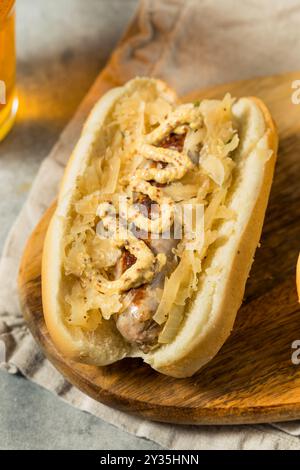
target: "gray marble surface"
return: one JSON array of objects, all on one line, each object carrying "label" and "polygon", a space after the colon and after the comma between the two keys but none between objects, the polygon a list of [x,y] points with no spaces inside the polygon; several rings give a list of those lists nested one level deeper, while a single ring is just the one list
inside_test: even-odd
[{"label": "gray marble surface", "polygon": [[85,449],[106,450],[117,449],[142,450],[159,449],[158,445],[146,440],[128,434],[103,421],[98,418],[76,409],[66,404],[49,392],[37,386],[23,378],[0,373],[0,449]]},{"label": "gray marble surface", "polygon": [[[137,0],[62,0],[58,1],[46,0],[18,0],[17,16],[18,89],[20,100],[20,107],[16,124],[11,132],[0,145],[0,246],[2,247],[6,236],[26,197],[39,166],[55,142],[59,134],[72,115],[114,47],[136,7]],[[0,372],[0,449],[153,449],[160,448],[157,444],[127,434],[88,414],[72,408],[48,392],[20,377]]]}]

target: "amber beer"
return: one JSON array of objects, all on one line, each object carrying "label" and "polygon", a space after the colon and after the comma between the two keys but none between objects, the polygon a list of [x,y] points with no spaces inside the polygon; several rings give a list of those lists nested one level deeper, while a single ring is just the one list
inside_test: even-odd
[{"label": "amber beer", "polygon": [[15,90],[16,60],[15,49],[15,0],[0,0],[0,141],[4,138],[12,126],[17,109],[18,103]]}]

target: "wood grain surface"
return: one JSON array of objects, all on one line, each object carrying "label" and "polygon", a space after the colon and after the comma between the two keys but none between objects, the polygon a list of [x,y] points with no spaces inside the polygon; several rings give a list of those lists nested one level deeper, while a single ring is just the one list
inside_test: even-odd
[{"label": "wood grain surface", "polygon": [[278,126],[280,138],[279,156],[270,200],[261,241],[247,285],[244,303],[238,314],[232,334],[216,357],[195,377],[184,379],[175,379],[157,373],[139,360],[127,359],[106,367],[97,367],[75,363],[62,357],[53,344],[44,323],[41,298],[41,256],[44,237],[53,207],[48,210],[28,241],[21,264],[19,282],[21,303],[28,326],[47,356],[69,381],[95,399],[104,403],[153,420],[177,423],[212,424],[253,423],[288,420],[300,418],[300,365],[292,365],[292,342],[300,338],[300,309],[297,300],[295,281],[295,270],[300,244],[300,105],[292,104],[292,82],[300,78],[300,71],[279,76],[260,78],[223,85],[193,94],[192,98],[221,97],[229,90],[235,97],[253,95],[261,97],[269,107]]}]

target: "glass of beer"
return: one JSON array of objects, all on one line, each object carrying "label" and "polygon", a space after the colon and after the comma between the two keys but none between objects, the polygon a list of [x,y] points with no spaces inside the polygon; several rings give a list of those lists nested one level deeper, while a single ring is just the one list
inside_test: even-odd
[{"label": "glass of beer", "polygon": [[0,0],[0,141],[4,138],[11,128],[13,124],[17,110],[18,105],[18,101],[15,88],[16,66],[15,41],[15,0]]}]

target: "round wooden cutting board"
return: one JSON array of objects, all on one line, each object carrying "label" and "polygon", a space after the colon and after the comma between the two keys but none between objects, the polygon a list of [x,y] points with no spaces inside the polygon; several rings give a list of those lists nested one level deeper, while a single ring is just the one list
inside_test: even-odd
[{"label": "round wooden cutting board", "polygon": [[247,286],[244,303],[238,314],[232,334],[216,357],[195,377],[184,379],[175,379],[159,374],[139,360],[127,359],[106,367],[97,367],[76,363],[63,357],[55,347],[50,338],[43,319],[41,292],[41,256],[44,237],[53,209],[48,210],[28,241],[21,264],[19,280],[20,296],[25,318],[32,333],[49,359],[71,383],[98,401],[153,420],[177,423],[208,424],[256,423],[300,418],[300,366],[292,363],[292,343],[300,338],[300,310],[295,289],[295,267],[300,245],[300,105],[292,104],[292,82],[300,77],[300,72],[283,75],[233,83],[193,94],[193,98],[219,97],[229,90],[233,96],[257,95],[266,101],[278,125],[280,136],[280,147],[277,167],[262,238]]}]

